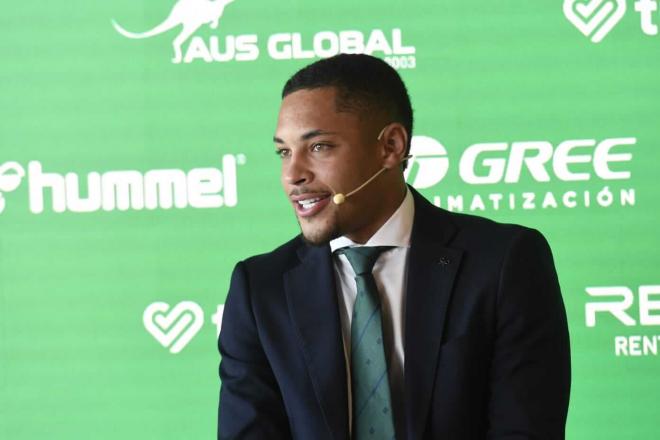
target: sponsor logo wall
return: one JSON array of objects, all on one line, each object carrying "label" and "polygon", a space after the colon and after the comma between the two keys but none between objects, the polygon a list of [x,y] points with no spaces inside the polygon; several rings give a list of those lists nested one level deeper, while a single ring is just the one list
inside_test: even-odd
[{"label": "sponsor logo wall", "polygon": [[295,70],[316,59],[341,52],[374,54],[398,69],[409,87],[416,115],[412,153],[405,179],[438,207],[539,228],[552,245],[569,319],[573,358],[573,385],[566,437],[580,439],[655,438],[660,378],[660,280],[658,167],[660,163],[658,27],[660,16],[657,0],[571,0],[537,3],[489,2],[476,9],[466,2],[273,2],[173,0],[118,1],[100,4],[71,0],[64,3],[15,2],[4,10],[1,32],[5,55],[0,71],[0,439],[30,439],[125,438],[214,438],[218,394],[216,342],[231,271],[237,260],[272,249],[299,231],[279,186],[279,165],[271,143],[282,85]]}]

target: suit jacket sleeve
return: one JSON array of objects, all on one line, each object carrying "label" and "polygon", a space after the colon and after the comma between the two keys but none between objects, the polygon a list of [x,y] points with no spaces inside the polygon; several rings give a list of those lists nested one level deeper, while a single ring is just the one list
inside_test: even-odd
[{"label": "suit jacket sleeve", "polygon": [[291,438],[288,421],[278,385],[261,344],[252,305],[245,265],[241,262],[234,269],[224,310],[222,326],[218,342],[221,359],[219,371],[221,383],[218,423],[218,439],[280,439]]},{"label": "suit jacket sleeve", "polygon": [[502,264],[496,308],[496,335],[490,381],[489,422],[488,439],[563,439],[570,391],[570,349],[566,315],[550,249],[545,239],[538,231],[525,228],[518,233],[509,248]]}]

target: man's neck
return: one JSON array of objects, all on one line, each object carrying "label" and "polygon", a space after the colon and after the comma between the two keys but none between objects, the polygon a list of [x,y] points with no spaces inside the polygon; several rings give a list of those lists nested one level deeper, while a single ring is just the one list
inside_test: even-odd
[{"label": "man's neck", "polygon": [[366,244],[373,236],[392,216],[402,204],[408,191],[407,186],[404,185],[397,198],[392,198],[392,202],[386,204],[385,208],[375,221],[371,222],[368,226],[354,233],[348,234],[345,237],[357,244]]},{"label": "man's neck", "polygon": [[[360,241],[354,239],[354,234],[348,235],[348,234],[331,241],[330,246],[333,250],[336,248],[358,244],[369,244],[378,236],[378,243],[382,240],[388,241],[393,240],[396,242],[396,246],[401,246],[404,241],[408,244],[410,233],[412,226],[412,218],[414,214],[414,205],[411,194],[407,187],[403,187],[405,191],[401,200],[389,216],[379,223],[377,228],[366,237],[359,237],[363,239]],[[408,237],[407,241],[404,237]],[[411,200],[407,201],[408,197]],[[391,242],[386,245],[391,245]]]}]

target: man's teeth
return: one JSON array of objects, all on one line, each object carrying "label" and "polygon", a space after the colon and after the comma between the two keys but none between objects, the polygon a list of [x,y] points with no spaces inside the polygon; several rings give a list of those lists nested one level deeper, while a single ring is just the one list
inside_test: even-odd
[{"label": "man's teeth", "polygon": [[313,207],[316,203],[322,199],[323,198],[318,197],[316,198],[307,199],[303,200],[299,200],[298,202],[303,208],[304,209],[309,209]]}]

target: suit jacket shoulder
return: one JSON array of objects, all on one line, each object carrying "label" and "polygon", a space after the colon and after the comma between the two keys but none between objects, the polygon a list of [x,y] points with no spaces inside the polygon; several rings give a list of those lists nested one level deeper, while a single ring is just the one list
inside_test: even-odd
[{"label": "suit jacket shoulder", "polygon": [[469,214],[451,212],[433,205],[415,190],[411,189],[415,198],[415,223],[411,245],[416,245],[415,241],[419,242],[432,241],[464,252],[466,257],[477,255],[481,258],[486,258],[481,264],[495,263],[504,257],[516,241],[530,239],[547,244],[541,233],[534,229],[517,224],[498,222],[487,218]]}]

